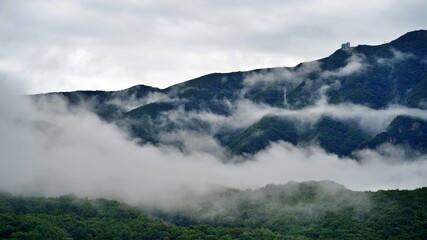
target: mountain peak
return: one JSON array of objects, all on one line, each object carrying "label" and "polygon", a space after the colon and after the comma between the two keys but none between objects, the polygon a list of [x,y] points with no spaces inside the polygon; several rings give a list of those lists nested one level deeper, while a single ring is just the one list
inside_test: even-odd
[{"label": "mountain peak", "polygon": [[421,30],[412,31],[405,34],[390,43],[409,43],[414,42],[427,41],[427,30],[425,30],[421,29]]},{"label": "mountain peak", "polygon": [[405,34],[390,43],[390,46],[400,51],[405,52],[410,52],[418,56],[422,57],[427,54],[427,30],[419,30],[415,31],[412,31]]},{"label": "mountain peak", "polygon": [[412,31],[405,34],[397,39],[398,40],[420,40],[427,39],[427,30],[419,29],[421,30]]}]

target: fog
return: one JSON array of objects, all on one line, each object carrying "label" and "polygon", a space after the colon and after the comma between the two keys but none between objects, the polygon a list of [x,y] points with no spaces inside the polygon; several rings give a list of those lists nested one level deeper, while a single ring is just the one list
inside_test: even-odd
[{"label": "fog", "polygon": [[334,71],[326,71],[322,73],[322,77],[326,78],[331,77],[339,77],[348,76],[354,74],[360,73],[366,69],[368,65],[366,62],[366,56],[362,54],[352,53],[350,57],[346,59],[346,65]]},{"label": "fog", "polygon": [[[260,103],[255,103],[249,100],[241,98],[237,100],[232,108],[232,112],[229,116],[219,115],[208,111],[186,112],[182,109],[174,110],[167,112],[167,119],[172,121],[179,125],[187,122],[191,122],[195,119],[208,123],[211,129],[203,129],[205,132],[210,130],[211,135],[216,133],[225,128],[246,128],[260,120],[263,116],[270,115],[278,116],[296,121],[301,125],[311,125],[315,123],[323,117],[330,117],[339,121],[353,121],[357,123],[362,130],[369,135],[375,135],[385,131],[387,127],[396,116],[401,115],[419,118],[427,121],[427,111],[420,109],[406,107],[401,105],[393,104],[384,109],[375,109],[365,106],[351,103],[333,104],[329,104],[324,91],[329,87],[322,87],[319,92],[320,97],[313,105],[297,110],[275,107]],[[222,104],[227,106],[227,103]]]},{"label": "fog", "polygon": [[[169,146],[139,145],[117,126],[101,121],[97,116],[81,107],[68,107],[61,98],[50,97],[36,105],[23,96],[15,96],[9,87],[2,85],[0,89],[0,133],[0,190],[16,194],[54,196],[70,193],[74,193],[80,197],[103,197],[121,200],[133,204],[142,204],[170,207],[205,193],[215,185],[244,189],[260,187],[270,183],[281,184],[290,181],[323,180],[329,179],[340,183],[353,190],[371,190],[400,188],[411,189],[427,185],[427,158],[425,154],[406,162],[399,148],[386,145],[387,151],[364,150],[357,153],[360,162],[330,154],[316,146],[298,147],[282,142],[278,142],[241,163],[223,163],[221,159],[224,149],[210,136],[187,132],[169,133],[169,139],[184,138],[187,144],[186,152]],[[246,102],[241,103],[241,108],[228,118],[255,120],[271,110],[280,114],[294,115],[302,119],[322,114],[328,114],[337,118],[360,117],[360,124],[371,125],[376,131],[398,114],[407,114],[414,115],[427,119],[426,112],[397,106],[382,110],[373,110],[362,106],[348,105],[333,106],[320,101],[316,106],[298,111],[282,110]],[[199,117],[210,118],[214,121],[222,121],[219,116],[200,113]],[[253,113],[259,114],[252,117],[247,116]]]}]

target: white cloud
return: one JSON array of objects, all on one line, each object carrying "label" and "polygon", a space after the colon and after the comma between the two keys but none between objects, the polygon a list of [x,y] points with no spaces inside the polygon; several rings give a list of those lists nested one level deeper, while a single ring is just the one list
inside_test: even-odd
[{"label": "white cloud", "polygon": [[138,146],[114,125],[104,123],[91,113],[79,108],[68,109],[61,99],[52,98],[40,103],[36,107],[21,97],[14,97],[6,92],[1,94],[0,109],[2,113],[0,117],[0,153],[0,190],[23,194],[37,194],[53,196],[74,192],[79,196],[112,198],[126,201],[133,204],[140,203],[171,207],[183,203],[186,199],[208,191],[212,185],[222,185],[240,188],[259,187],[269,183],[284,183],[290,180],[302,181],[330,179],[343,184],[353,190],[370,190],[394,188],[414,188],[426,185],[427,163],[426,155],[420,156],[417,160],[407,161],[400,159],[400,155],[382,155],[375,151],[367,150],[359,153],[360,162],[330,154],[315,146],[300,148],[281,142],[274,144],[267,149],[258,153],[250,160],[239,164],[223,163],[217,154],[209,154],[213,151],[223,151],[216,142],[206,136],[195,135],[187,132],[180,133],[187,139],[188,151],[183,153],[171,147]]},{"label": "white cloud", "polygon": [[326,78],[335,77],[339,77],[348,76],[353,74],[362,72],[369,65],[365,62],[365,58],[367,58],[362,54],[356,54],[352,53],[352,54],[346,61],[346,65],[333,71],[326,71],[322,72],[322,77]]},{"label": "white cloud", "polygon": [[321,69],[320,62],[316,61],[308,62],[302,64],[299,68],[293,69],[285,68],[281,68],[267,69],[247,74],[244,79],[244,84],[248,87],[259,84],[267,84],[271,85],[279,83],[286,83],[291,86],[295,87],[308,77],[308,75],[312,73],[318,73]]},{"label": "white cloud", "polygon": [[406,52],[402,52],[397,50],[393,48],[390,49],[390,50],[393,56],[389,58],[383,58],[377,59],[377,62],[381,64],[393,66],[392,65],[399,63],[403,61],[407,61],[407,60],[416,58],[416,56],[412,53]]},{"label": "white cloud", "polygon": [[135,95],[137,94],[133,94],[129,96],[123,96],[126,97],[120,96],[120,92],[119,91],[114,97],[108,104],[112,104],[121,109],[125,112],[127,112],[150,103],[159,102],[157,103],[164,102],[170,102],[178,99],[172,99],[167,95],[163,93],[159,92],[149,92],[146,96],[141,99],[140,99]]},{"label": "white cloud", "polygon": [[[84,89],[100,89],[109,90],[128,87],[140,83],[163,87],[207,73],[245,70],[265,67],[288,66],[326,56],[338,48],[342,42],[377,44],[392,40],[406,32],[425,27],[427,3],[423,1],[383,0],[362,4],[358,1],[331,1],[321,0],[299,1],[247,1],[243,2],[217,1],[114,1],[22,1],[0,0],[0,83],[6,82],[21,87],[21,91],[34,93],[39,92]],[[80,196],[118,198],[133,203],[141,202],[173,205],[188,197],[188,192],[202,192],[214,183],[239,188],[258,187],[268,183],[283,183],[289,180],[334,180],[354,190],[373,190],[381,188],[413,188],[426,186],[426,154],[415,161],[403,162],[396,157],[372,151],[359,152],[361,163],[328,154],[316,147],[299,148],[280,142],[255,155],[252,160],[239,164],[223,164],[220,159],[223,151],[214,139],[192,133],[169,133],[169,141],[186,136],[187,152],[183,153],[171,147],[138,146],[113,125],[107,124],[83,109],[67,109],[59,98],[38,108],[18,97],[11,96],[5,86],[0,87],[0,189],[15,193],[57,195],[74,192]],[[274,108],[241,100],[230,118],[209,113],[191,113],[189,117],[197,117],[215,125],[216,131],[223,126],[244,127],[251,125],[267,114],[295,117],[303,121],[314,121],[323,114],[340,119],[357,119],[363,128],[375,133],[383,130],[395,115],[404,114],[426,118],[424,111],[392,106],[381,111],[355,105],[332,105],[322,104],[296,111]],[[363,59],[355,56],[341,69],[330,76],[341,76],[363,69]],[[274,81],[279,77],[287,78],[290,73],[285,71],[261,80]],[[153,95],[141,104],[160,99],[169,100],[163,96]],[[395,53],[395,59],[405,59],[405,53]]]},{"label": "white cloud", "polygon": [[[196,119],[209,123],[211,127],[209,134],[214,134],[225,128],[238,129],[244,129],[254,124],[266,115],[273,115],[295,120],[301,124],[306,124],[310,125],[315,123],[321,118],[325,116],[331,117],[337,120],[344,121],[350,120],[356,122],[367,134],[372,135],[378,134],[386,130],[386,128],[396,116],[401,115],[415,117],[427,120],[427,112],[423,110],[414,108],[410,108],[399,105],[391,105],[384,109],[375,109],[360,105],[347,103],[334,105],[327,102],[326,96],[323,95],[314,105],[295,110],[273,107],[263,104],[258,104],[248,100],[242,99],[236,102],[229,116],[218,115],[210,112],[201,111],[197,112],[185,112],[181,109],[177,111],[172,111],[168,113],[169,119],[178,123],[190,122]],[[208,131],[208,129],[203,130]]]}]

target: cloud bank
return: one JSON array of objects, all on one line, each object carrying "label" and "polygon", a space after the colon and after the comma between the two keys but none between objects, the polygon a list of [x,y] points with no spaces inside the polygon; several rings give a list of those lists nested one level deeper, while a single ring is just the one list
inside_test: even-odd
[{"label": "cloud bank", "polygon": [[[215,140],[186,133],[190,142],[188,150],[184,152],[172,147],[164,146],[138,145],[114,125],[103,122],[94,115],[83,108],[75,107],[70,109],[61,99],[51,98],[36,105],[21,97],[5,94],[11,91],[4,91],[1,95],[0,108],[1,113],[0,120],[0,190],[20,194],[56,196],[72,192],[82,197],[103,197],[121,200],[134,204],[142,204],[169,207],[178,205],[188,199],[207,192],[212,186],[220,185],[242,189],[260,187],[270,183],[285,183],[289,181],[322,180],[329,179],[343,184],[353,190],[371,190],[397,188],[415,188],[427,185],[427,157],[423,155],[412,161],[405,161],[400,154],[385,155],[369,150],[359,152],[360,162],[330,154],[315,146],[298,147],[282,142],[275,143],[265,150],[256,154],[250,160],[238,164],[230,163],[223,163],[219,157],[208,152],[222,150]],[[335,114],[332,107],[329,111],[339,117],[344,111]],[[306,112],[315,111],[322,107],[317,106]],[[214,149],[204,150],[210,146]]]}]

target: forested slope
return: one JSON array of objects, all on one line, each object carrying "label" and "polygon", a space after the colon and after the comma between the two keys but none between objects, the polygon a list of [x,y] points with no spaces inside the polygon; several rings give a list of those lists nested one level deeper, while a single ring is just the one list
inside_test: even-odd
[{"label": "forested slope", "polygon": [[412,190],[392,190],[373,192],[353,192],[340,185],[329,182],[305,182],[303,183],[289,183],[285,185],[268,185],[264,188],[243,191],[232,189],[226,189],[212,193],[204,199],[200,200],[198,204],[166,211],[132,207],[116,201],[102,199],[88,200],[69,195],[56,198],[28,197],[14,196],[6,193],[0,194],[0,239],[7,239],[427,239],[427,188]]}]

